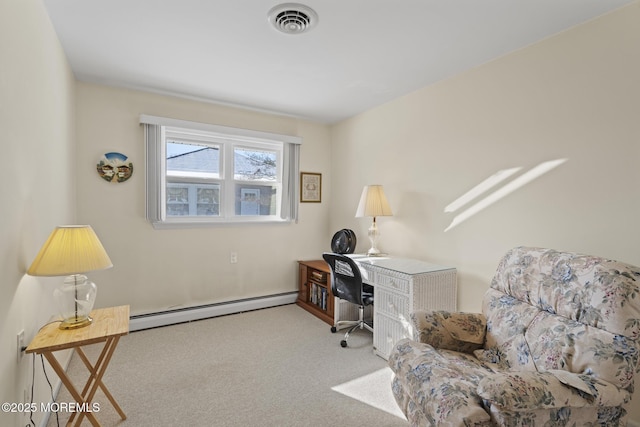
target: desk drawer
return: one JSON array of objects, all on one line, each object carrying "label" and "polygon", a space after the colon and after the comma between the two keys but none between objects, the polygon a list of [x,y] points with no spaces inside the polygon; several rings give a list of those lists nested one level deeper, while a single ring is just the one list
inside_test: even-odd
[{"label": "desk drawer", "polygon": [[386,287],[393,290],[407,294],[409,294],[410,285],[410,281],[406,279],[396,277],[382,273],[376,273],[375,280],[375,286],[381,286]]},{"label": "desk drawer", "polygon": [[390,292],[381,287],[375,289],[374,300],[374,304],[377,310],[396,319],[404,318],[402,319],[408,319],[410,309],[409,304],[409,297],[403,294],[395,292]]},{"label": "desk drawer", "polygon": [[376,354],[387,360],[395,344],[400,340],[404,338],[413,338],[413,328],[409,323],[405,323],[398,320],[376,312],[374,323],[374,338],[373,342],[374,346],[374,350]]}]

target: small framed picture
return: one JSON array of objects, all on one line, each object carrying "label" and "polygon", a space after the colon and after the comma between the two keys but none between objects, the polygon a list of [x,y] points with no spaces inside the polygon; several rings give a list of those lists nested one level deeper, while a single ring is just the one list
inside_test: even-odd
[{"label": "small framed picture", "polygon": [[320,173],[301,172],[300,177],[300,202],[314,202],[321,203],[321,195],[322,177]]}]

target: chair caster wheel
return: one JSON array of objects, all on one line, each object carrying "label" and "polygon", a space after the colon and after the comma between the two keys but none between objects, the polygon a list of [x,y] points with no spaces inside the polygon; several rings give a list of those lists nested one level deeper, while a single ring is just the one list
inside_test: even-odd
[{"label": "chair caster wheel", "polygon": [[337,332],[337,328],[334,326],[331,327],[331,332],[333,333]]},{"label": "chair caster wheel", "polygon": [[347,342],[346,340],[342,340],[340,343],[340,344],[343,348],[347,347]]}]

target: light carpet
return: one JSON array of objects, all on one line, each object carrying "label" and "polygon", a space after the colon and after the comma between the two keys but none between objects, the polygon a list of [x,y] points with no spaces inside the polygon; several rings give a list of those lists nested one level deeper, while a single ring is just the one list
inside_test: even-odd
[{"label": "light carpet", "polygon": [[[95,397],[101,408],[96,415],[102,426],[313,426],[328,425],[351,426],[406,426],[407,422],[395,403],[390,389],[391,373],[385,361],[372,353],[372,334],[364,329],[352,333],[347,349],[339,345],[343,333],[330,333],[330,326],[295,305],[276,307],[131,333],[121,339],[103,380],[128,417],[123,422],[100,390]],[[88,372],[75,354],[69,366],[69,373],[76,387],[84,383]],[[69,394],[62,386],[57,402],[72,402]],[[87,353],[95,359],[100,348],[96,345],[87,347]],[[69,413],[58,413],[60,425],[65,425]],[[56,414],[51,414],[47,426],[57,426]],[[82,425],[91,425],[86,419]]]}]

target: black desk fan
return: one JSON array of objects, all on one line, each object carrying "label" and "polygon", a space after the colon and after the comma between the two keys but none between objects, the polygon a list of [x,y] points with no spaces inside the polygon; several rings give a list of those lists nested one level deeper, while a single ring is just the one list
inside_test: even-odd
[{"label": "black desk fan", "polygon": [[356,236],[353,230],[347,229],[342,229],[334,234],[331,243],[331,248],[333,253],[342,254],[352,254],[355,250],[357,241]]}]

